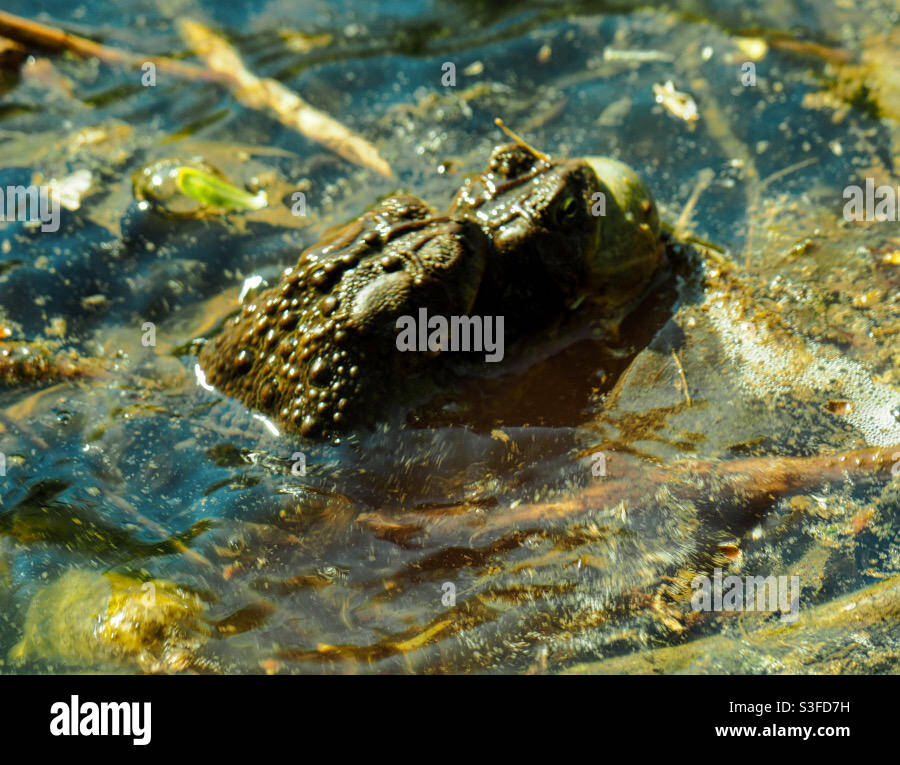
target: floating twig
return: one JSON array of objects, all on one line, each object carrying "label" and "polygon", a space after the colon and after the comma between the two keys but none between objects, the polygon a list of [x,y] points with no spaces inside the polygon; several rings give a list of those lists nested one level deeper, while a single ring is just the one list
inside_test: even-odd
[{"label": "floating twig", "polygon": [[374,146],[326,114],[311,106],[298,95],[274,79],[257,77],[246,68],[238,53],[229,43],[198,22],[183,19],[179,24],[179,30],[188,45],[203,59],[211,70],[225,76],[225,83],[241,103],[253,109],[268,109],[284,124],[297,130],[304,135],[324,145],[347,160],[374,170],[384,176],[392,177],[393,173],[387,162],[381,158]]},{"label": "floating twig", "polygon": [[167,57],[151,56],[104,45],[49,25],[0,11],[0,34],[24,44],[54,51],[66,50],[82,57],[93,57],[112,65],[141,69],[150,62],[158,70],[182,79],[220,84],[231,90],[239,101],[250,108],[270,110],[283,124],[322,144],[347,160],[388,177],[393,175],[390,166],[378,153],[374,146],[323,112],[316,109],[276,80],[258,78],[247,70],[237,52],[223,39],[199,23],[187,20],[182,21],[179,26],[182,35],[194,51],[206,60],[206,67],[186,63]]},{"label": "floating twig", "polygon": [[154,64],[158,70],[167,72],[181,78],[223,83],[227,77],[203,67],[184,63],[170,58],[145,55],[104,45],[54,27],[8,13],[0,10],[0,33],[22,43],[54,51],[66,50],[85,58],[94,57],[106,63],[133,68],[141,68],[148,62]]},{"label": "floating twig", "polygon": [[528,144],[524,139],[508,128],[500,117],[496,117],[494,120],[496,126],[500,128],[507,136],[517,144],[524,148],[536,157],[548,163],[552,162],[550,157],[544,153]]}]

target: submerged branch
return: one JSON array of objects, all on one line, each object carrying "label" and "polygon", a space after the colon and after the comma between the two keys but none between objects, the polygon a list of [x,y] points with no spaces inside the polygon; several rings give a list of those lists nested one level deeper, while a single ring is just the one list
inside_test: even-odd
[{"label": "submerged branch", "polygon": [[0,33],[22,43],[53,51],[66,50],[84,58],[94,57],[108,64],[133,68],[140,68],[146,63],[153,63],[159,71],[164,71],[181,78],[185,79],[224,83],[227,78],[221,74],[199,66],[184,63],[170,58],[146,55],[107,46],[51,26],[15,15],[0,10]]},{"label": "submerged branch", "polygon": [[747,512],[758,512],[780,498],[842,482],[851,475],[859,481],[892,478],[900,461],[900,443],[892,447],[877,447],[812,457],[755,457],[726,460],[684,460],[663,468],[624,461],[618,468],[620,474],[589,486],[571,496],[497,509],[488,515],[475,513],[464,505],[432,513],[410,510],[369,512],[359,516],[356,522],[376,536],[403,545],[484,543],[513,532],[541,527],[553,523],[566,523],[593,512],[623,510],[629,505],[638,506],[665,485],[675,497],[702,502],[718,502],[737,495]]},{"label": "submerged branch", "polygon": [[276,80],[269,78],[258,78],[247,69],[237,52],[223,39],[199,23],[184,19],[179,25],[179,30],[185,40],[198,55],[204,58],[210,70],[226,76],[226,84],[240,102],[253,109],[269,109],[280,122],[321,143],[345,159],[373,170],[387,177],[392,177],[391,167],[379,155],[375,147],[326,114],[312,107],[299,96]]},{"label": "submerged branch", "polygon": [[392,177],[392,170],[373,145],[326,114],[314,108],[299,96],[276,80],[258,78],[246,68],[237,52],[223,39],[199,23],[185,20],[178,24],[181,34],[196,53],[206,60],[207,67],[189,64],[167,57],[151,56],[111,47],[42,23],[0,11],[0,34],[22,43],[54,51],[66,50],[83,57],[94,57],[111,65],[140,68],[151,62],[160,71],[182,79],[215,83],[227,87],[243,105],[258,110],[268,109],[280,121],[353,163],[373,170],[386,177]]}]

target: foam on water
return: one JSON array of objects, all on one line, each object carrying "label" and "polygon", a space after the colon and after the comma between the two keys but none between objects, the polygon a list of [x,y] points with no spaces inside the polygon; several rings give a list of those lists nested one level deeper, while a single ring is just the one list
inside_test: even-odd
[{"label": "foam on water", "polygon": [[733,300],[733,293],[725,290],[712,293],[703,307],[706,318],[712,323],[727,355],[734,362],[744,388],[750,393],[793,394],[806,390],[821,401],[823,409],[830,399],[843,399],[852,403],[852,408],[841,417],[860,431],[870,446],[891,446],[900,443],[900,393],[886,385],[875,383],[870,373],[864,366],[840,353],[836,349],[804,337],[785,326],[780,318],[757,306],[748,311],[746,300]]}]

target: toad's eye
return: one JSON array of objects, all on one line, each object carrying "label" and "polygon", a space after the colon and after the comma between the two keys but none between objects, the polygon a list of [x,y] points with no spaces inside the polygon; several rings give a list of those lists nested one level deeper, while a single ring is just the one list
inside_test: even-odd
[{"label": "toad's eye", "polygon": [[572,223],[578,216],[578,201],[576,197],[570,195],[565,197],[557,207],[555,211],[555,219],[557,224],[564,225]]}]

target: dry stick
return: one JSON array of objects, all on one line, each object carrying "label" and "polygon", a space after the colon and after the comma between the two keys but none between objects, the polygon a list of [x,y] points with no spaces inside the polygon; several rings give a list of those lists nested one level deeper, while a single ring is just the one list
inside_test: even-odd
[{"label": "dry stick", "polygon": [[550,163],[551,161],[549,156],[531,146],[522,138],[505,125],[504,121],[499,117],[495,117],[494,121],[495,125],[501,129],[507,136],[517,144],[522,147],[535,156],[545,162]]},{"label": "dry stick", "polygon": [[22,44],[16,41],[0,36],[0,68],[16,69],[27,56],[27,50]]},{"label": "dry stick", "polygon": [[187,64],[170,58],[150,56],[110,47],[48,25],[0,11],[0,34],[24,43],[56,51],[67,50],[83,57],[93,57],[110,64],[139,68],[150,62],[159,70],[183,79],[221,84],[233,92],[237,99],[250,108],[268,108],[283,123],[354,163],[374,170],[387,177],[393,176],[390,166],[381,158],[373,145],[350,131],[340,123],[306,103],[302,98],[274,80],[258,78],[247,70],[240,58],[230,45],[198,23],[186,21],[179,26],[182,34],[196,51],[207,59],[208,67]]},{"label": "dry stick", "polygon": [[240,102],[254,109],[267,108],[284,124],[321,143],[337,154],[354,163],[372,169],[386,177],[394,176],[390,167],[378,153],[374,145],[349,130],[342,124],[310,105],[299,96],[276,80],[269,78],[258,78],[247,69],[236,50],[226,41],[198,22],[183,20],[178,24],[181,35],[196,53],[204,59],[211,70],[227,75],[226,84]]},{"label": "dry stick", "polygon": [[0,11],[0,33],[23,43],[55,51],[67,50],[83,57],[93,57],[110,64],[138,68],[149,62],[154,64],[156,68],[181,78],[207,81],[225,84],[228,79],[226,75],[201,67],[164,57],[148,56],[103,45],[63,30],[2,11]]}]

